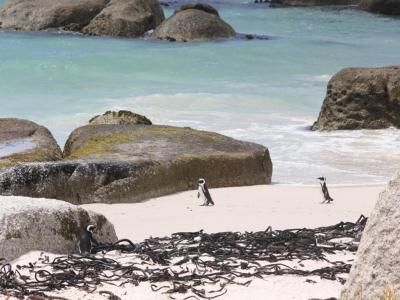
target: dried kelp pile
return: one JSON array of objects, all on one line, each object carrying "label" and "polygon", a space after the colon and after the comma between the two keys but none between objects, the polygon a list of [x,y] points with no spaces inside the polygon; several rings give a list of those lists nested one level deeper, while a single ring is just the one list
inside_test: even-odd
[{"label": "dried kelp pile", "polygon": [[[102,245],[95,249],[96,255],[84,256],[74,255],[57,257],[51,260],[47,257],[41,257],[38,262],[23,266],[18,266],[14,269],[8,264],[0,261],[0,293],[23,299],[27,295],[44,297],[46,293],[73,287],[92,292],[102,283],[109,283],[120,286],[128,284],[138,285],[142,282],[150,282],[152,290],[170,294],[172,299],[181,292],[184,299],[210,299],[218,297],[227,292],[227,286],[231,284],[249,285],[254,277],[262,278],[269,275],[282,275],[289,274],[301,276],[316,275],[328,280],[343,280],[339,275],[348,273],[351,265],[341,262],[329,262],[328,266],[312,270],[291,265],[294,260],[301,267],[301,262],[309,260],[327,261],[326,254],[332,254],[341,250],[356,251],[358,243],[367,219],[362,215],[356,223],[342,222],[333,226],[310,229],[268,230],[257,232],[225,232],[209,234],[202,232],[181,232],[165,238],[150,238],[139,244],[134,244],[128,240],[121,240],[114,244]],[[115,300],[120,298],[108,291],[98,291],[102,295]],[[111,251],[122,259],[110,258]]]}]

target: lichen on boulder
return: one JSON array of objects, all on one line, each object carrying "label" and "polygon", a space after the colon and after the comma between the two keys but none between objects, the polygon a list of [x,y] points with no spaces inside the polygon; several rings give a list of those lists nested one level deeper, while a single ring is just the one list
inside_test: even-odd
[{"label": "lichen on boulder", "polygon": [[64,160],[59,162],[42,163],[16,166],[0,173],[0,193],[5,194],[63,199],[73,203],[110,202],[135,202],[180,191],[196,188],[196,182],[199,177],[205,177],[211,187],[250,185],[271,183],[272,171],[272,164],[268,149],[263,146],[230,138],[216,133],[178,127],[154,125],[117,125],[103,124],[101,125],[86,125],[73,131],[67,141],[64,150]]},{"label": "lichen on boulder", "polygon": [[81,228],[89,223],[97,226],[95,236],[99,242],[107,243],[116,241],[117,237],[113,226],[103,215],[92,212],[62,201],[47,199],[38,199],[19,197],[0,197],[0,258],[13,259],[30,251],[36,250],[56,253],[61,254],[72,254],[78,251],[77,245]]}]

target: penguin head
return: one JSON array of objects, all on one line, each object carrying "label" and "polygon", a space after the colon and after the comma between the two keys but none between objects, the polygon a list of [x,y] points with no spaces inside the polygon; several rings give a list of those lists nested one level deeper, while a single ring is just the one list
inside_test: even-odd
[{"label": "penguin head", "polygon": [[198,181],[198,185],[202,185],[205,184],[205,179],[203,178],[199,178]]},{"label": "penguin head", "polygon": [[88,232],[93,233],[96,228],[96,226],[92,224],[89,224],[85,226],[85,230]]},{"label": "penguin head", "polygon": [[317,179],[321,181],[325,181],[326,180],[325,177],[318,177]]}]

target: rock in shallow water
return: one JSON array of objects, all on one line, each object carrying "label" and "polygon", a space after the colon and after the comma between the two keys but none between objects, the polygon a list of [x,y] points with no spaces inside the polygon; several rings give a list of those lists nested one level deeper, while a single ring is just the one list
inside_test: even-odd
[{"label": "rock in shallow water", "polygon": [[214,40],[234,37],[236,34],[235,30],[228,24],[220,18],[216,9],[209,5],[198,3],[196,4],[187,4],[177,9],[172,16],[167,19],[158,27],[154,31],[151,36],[152,37],[157,39],[182,42]]},{"label": "rock in shallow water", "polygon": [[350,299],[361,299],[370,300],[381,299],[386,289],[393,289],[398,296],[400,289],[400,228],[399,224],[400,216],[400,172],[398,172],[389,183],[385,191],[380,196],[378,201],[367,222],[357,253],[357,259],[350,272],[349,277],[342,292],[341,299],[345,300]]},{"label": "rock in shallow water", "polygon": [[113,225],[102,215],[89,211],[83,209],[63,201],[48,199],[36,199],[20,197],[0,197],[0,258],[13,259],[28,252],[33,250],[44,251],[62,254],[70,254],[78,251],[77,244],[81,228],[88,223],[95,224],[97,228],[95,235],[99,242],[115,242],[117,238]]},{"label": "rock in shallow water", "polygon": [[68,0],[12,0],[0,6],[0,20],[2,28],[9,29],[31,31],[37,31],[49,29],[56,29],[60,28],[65,30],[78,31],[88,24],[107,4],[107,0],[76,0],[72,1]]},{"label": "rock in shallow water", "polygon": [[400,1],[398,0],[361,0],[359,7],[362,9],[370,12],[383,14],[390,15],[400,15]]},{"label": "rock in shallow water", "polygon": [[378,129],[392,127],[400,128],[400,67],[395,66],[393,67],[371,68],[346,68],[334,75],[328,84],[326,97],[323,103],[318,119],[314,124],[312,130],[362,129]]},{"label": "rock in shallow water", "polygon": [[52,134],[46,128],[28,120],[24,120],[11,118],[0,118],[0,169],[14,165],[18,163],[44,161],[52,161],[62,159],[62,153]]},{"label": "rock in shallow water", "polygon": [[158,0],[111,0],[103,10],[92,20],[88,26],[83,29],[83,33],[93,35],[103,35],[129,37],[137,37],[142,35],[149,30],[156,28],[165,18],[163,11]]},{"label": "rock in shallow water", "polygon": [[219,134],[186,128],[152,125],[89,125],[77,129],[70,135],[64,150],[65,160],[61,162],[18,165],[0,173],[0,194],[6,194],[63,199],[75,203],[108,202],[134,202],[196,187],[196,180],[200,177],[205,177],[212,187],[233,186],[271,183],[272,165],[268,149],[260,145],[236,140]]},{"label": "rock in shallow water", "polygon": [[12,0],[0,6],[0,22],[1,28],[7,29],[31,31],[50,30],[59,30],[74,31],[92,35],[107,35],[112,36],[135,37],[142,35],[147,31],[154,28],[164,20],[164,15],[158,0],[58,0]]}]

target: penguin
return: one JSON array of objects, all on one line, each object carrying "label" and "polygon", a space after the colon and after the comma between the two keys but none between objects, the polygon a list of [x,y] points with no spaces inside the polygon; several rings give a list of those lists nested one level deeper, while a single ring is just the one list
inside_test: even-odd
[{"label": "penguin", "polygon": [[94,247],[99,245],[97,241],[94,239],[93,234],[94,230],[96,229],[96,225],[87,224],[81,229],[79,245],[78,244],[80,254],[84,255],[91,254]]},{"label": "penguin", "polygon": [[316,178],[321,181],[320,182],[321,189],[324,197],[324,201],[321,203],[328,203],[328,204],[334,200],[329,194],[329,192],[326,183],[326,178],[324,177],[318,177],[320,178]]},{"label": "penguin", "polygon": [[204,202],[202,205],[203,206],[207,206],[211,205],[214,206],[214,202],[212,199],[207,186],[204,178],[199,178],[198,181],[198,191],[197,198],[202,198]]}]

